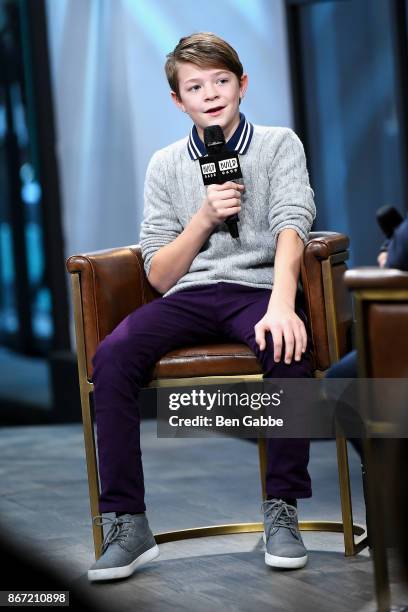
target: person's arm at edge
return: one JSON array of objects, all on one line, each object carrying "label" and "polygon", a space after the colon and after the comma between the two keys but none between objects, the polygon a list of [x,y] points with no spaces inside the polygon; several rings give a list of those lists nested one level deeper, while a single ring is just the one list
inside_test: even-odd
[{"label": "person's arm at edge", "polygon": [[389,242],[387,258],[385,265],[388,268],[395,268],[404,271],[408,271],[408,219],[405,219],[396,229],[392,237]]}]

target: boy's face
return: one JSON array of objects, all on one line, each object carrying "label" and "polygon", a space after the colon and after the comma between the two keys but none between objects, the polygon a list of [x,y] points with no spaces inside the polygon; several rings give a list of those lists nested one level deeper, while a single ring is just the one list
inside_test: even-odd
[{"label": "boy's face", "polygon": [[203,131],[205,127],[213,125],[220,125],[223,130],[226,140],[230,138],[239,124],[239,99],[242,98],[247,88],[248,78],[246,74],[242,75],[240,83],[235,74],[223,68],[201,68],[191,63],[184,62],[178,64],[178,75],[180,98],[175,92],[171,92],[172,99],[181,110],[187,113],[196,125],[199,136],[203,140]]}]

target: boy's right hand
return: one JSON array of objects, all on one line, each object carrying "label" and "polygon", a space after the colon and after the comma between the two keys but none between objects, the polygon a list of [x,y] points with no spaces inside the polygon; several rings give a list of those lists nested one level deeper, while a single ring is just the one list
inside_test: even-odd
[{"label": "boy's right hand", "polygon": [[199,211],[207,224],[213,229],[221,223],[227,218],[232,215],[240,212],[241,208],[241,195],[245,189],[244,185],[229,181],[223,184],[212,184],[207,187],[207,197],[205,198]]}]

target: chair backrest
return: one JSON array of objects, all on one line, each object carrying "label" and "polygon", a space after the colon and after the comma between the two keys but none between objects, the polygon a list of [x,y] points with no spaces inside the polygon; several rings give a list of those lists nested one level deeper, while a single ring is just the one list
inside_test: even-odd
[{"label": "chair backrest", "polygon": [[[82,354],[84,374],[89,381],[92,376],[92,359],[98,345],[130,312],[160,296],[147,281],[144,271],[141,250],[139,244],[80,255],[71,256],[67,261],[67,268],[72,276],[73,295],[78,357]],[[301,270],[301,276],[314,347],[316,369],[324,370],[348,350],[347,338],[351,322],[351,310],[350,299],[341,277],[346,267],[348,240],[346,236],[332,232],[312,232],[304,253]]]},{"label": "chair backrest", "polygon": [[403,303],[392,300],[387,302],[378,300],[366,305],[366,324],[364,332],[365,359],[368,376],[378,378],[408,378],[408,300]]},{"label": "chair backrest", "polygon": [[356,340],[358,355],[359,375],[363,377],[386,378],[408,378],[408,273],[390,269],[377,268],[358,268],[347,272],[345,283],[353,292],[355,300],[356,324]]}]

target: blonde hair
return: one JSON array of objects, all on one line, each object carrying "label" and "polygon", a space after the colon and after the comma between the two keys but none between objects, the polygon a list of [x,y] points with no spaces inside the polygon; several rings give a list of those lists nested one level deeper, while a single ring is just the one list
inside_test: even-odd
[{"label": "blonde hair", "polygon": [[223,39],[210,32],[200,32],[181,38],[174,50],[167,55],[167,60],[165,66],[165,73],[171,89],[180,99],[180,93],[178,79],[178,63],[187,62],[194,64],[200,67],[217,67],[226,69],[235,74],[239,82],[243,74],[243,66],[236,51]]}]

